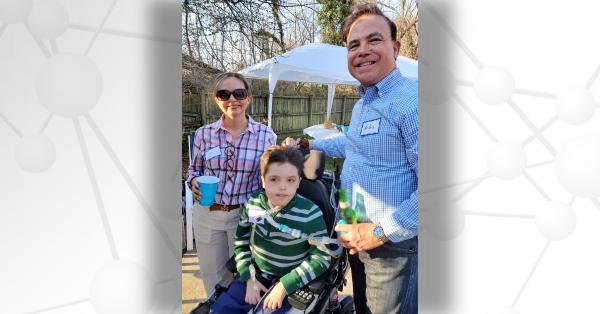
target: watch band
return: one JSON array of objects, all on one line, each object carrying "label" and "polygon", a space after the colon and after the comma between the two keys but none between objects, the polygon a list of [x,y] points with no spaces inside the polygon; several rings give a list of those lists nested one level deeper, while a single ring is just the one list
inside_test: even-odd
[{"label": "watch band", "polygon": [[388,240],[380,223],[377,223],[374,229],[373,228],[373,233],[376,238],[383,243],[387,242]]}]

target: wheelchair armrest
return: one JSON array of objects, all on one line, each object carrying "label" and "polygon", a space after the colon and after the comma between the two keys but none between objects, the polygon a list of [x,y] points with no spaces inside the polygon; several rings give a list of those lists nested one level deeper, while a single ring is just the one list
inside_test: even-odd
[{"label": "wheelchair armrest", "polygon": [[316,294],[320,293],[328,279],[330,270],[328,269],[327,271],[320,276],[309,282],[307,286],[308,290]]},{"label": "wheelchair armrest", "polygon": [[341,282],[345,284],[345,274],[347,270],[347,260],[345,255],[346,250],[344,250],[341,256],[337,257],[329,266],[325,272],[318,277],[311,281],[306,285],[306,288],[313,293],[318,294],[327,286],[337,286]]},{"label": "wheelchair armrest", "polygon": [[235,258],[234,256],[231,256],[229,260],[226,263],[226,269],[230,271],[230,272],[234,274],[237,273],[237,270]]},{"label": "wheelchair armrest", "polygon": [[336,263],[334,261],[328,268],[325,272],[318,277],[309,282],[306,287],[308,290],[316,294],[318,294],[322,291],[325,286],[332,283],[334,275],[338,271]]}]

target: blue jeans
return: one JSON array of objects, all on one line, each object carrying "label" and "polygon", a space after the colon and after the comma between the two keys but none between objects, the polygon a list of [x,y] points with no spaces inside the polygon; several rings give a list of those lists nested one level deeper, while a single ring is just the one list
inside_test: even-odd
[{"label": "blue jeans", "polygon": [[[212,306],[210,312],[212,314],[244,314],[248,313],[265,314],[302,313],[298,310],[291,307],[286,297],[283,302],[282,307],[276,310],[262,309],[262,303],[259,303],[256,307],[256,311],[252,312],[253,306],[245,302],[246,282],[241,282],[237,276],[229,286],[227,291],[222,293],[217,300]],[[261,281],[266,288],[269,288],[271,284],[265,281]]]},{"label": "blue jeans", "polygon": [[367,313],[388,314],[392,313],[409,314],[418,314],[418,239],[415,237],[398,243],[388,242],[381,246],[372,250],[368,251],[359,252],[359,258],[364,263],[366,279]]}]

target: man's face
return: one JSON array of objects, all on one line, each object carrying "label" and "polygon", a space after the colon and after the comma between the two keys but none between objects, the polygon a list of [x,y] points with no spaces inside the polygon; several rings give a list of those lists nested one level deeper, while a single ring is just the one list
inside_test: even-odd
[{"label": "man's face", "polygon": [[391,72],[397,66],[395,61],[400,47],[400,43],[391,39],[391,34],[389,26],[384,18],[378,15],[367,14],[360,17],[353,23],[349,31],[346,45],[348,50],[348,67],[350,74],[360,82],[365,88],[376,84]]},{"label": "man's face", "polygon": [[288,204],[296,193],[300,183],[300,179],[297,168],[288,162],[282,163],[273,163],[269,165],[265,176],[262,177],[263,185],[266,195],[273,206],[283,207]]}]

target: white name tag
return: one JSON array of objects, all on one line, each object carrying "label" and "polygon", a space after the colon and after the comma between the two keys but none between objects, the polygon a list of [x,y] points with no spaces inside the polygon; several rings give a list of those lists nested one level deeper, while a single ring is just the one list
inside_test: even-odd
[{"label": "white name tag", "polygon": [[217,156],[221,155],[221,151],[219,146],[217,146],[207,151],[204,156],[205,158],[205,160],[209,160]]},{"label": "white name tag", "polygon": [[249,209],[248,214],[249,222],[253,224],[258,224],[262,225],[264,224],[265,216],[266,211],[262,210],[253,209]]},{"label": "white name tag", "polygon": [[377,120],[368,121],[363,123],[360,135],[365,136],[363,135],[376,134],[379,132],[379,128],[381,119],[377,119]]}]

